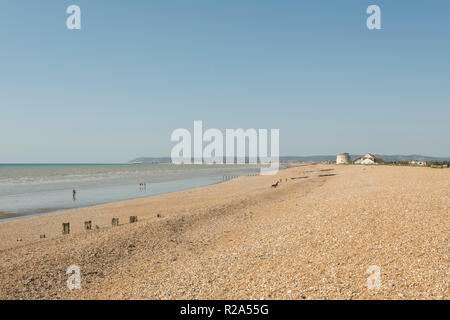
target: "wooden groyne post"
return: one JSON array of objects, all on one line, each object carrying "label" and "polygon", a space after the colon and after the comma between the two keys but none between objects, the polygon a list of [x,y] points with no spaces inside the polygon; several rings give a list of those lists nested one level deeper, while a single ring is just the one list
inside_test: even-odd
[{"label": "wooden groyne post", "polygon": [[225,181],[237,178],[240,176],[230,175],[224,175],[223,177],[223,181]]},{"label": "wooden groyne post", "polygon": [[112,226],[119,226],[119,218],[112,218]]},{"label": "wooden groyne post", "polygon": [[138,221],[137,216],[130,216],[129,219],[130,223],[134,223]]},{"label": "wooden groyne post", "polygon": [[92,228],[92,221],[86,221],[85,220],[84,225],[85,230],[91,230]]},{"label": "wooden groyne post", "polygon": [[62,223],[63,230],[63,234],[69,234],[70,232],[70,223]]}]

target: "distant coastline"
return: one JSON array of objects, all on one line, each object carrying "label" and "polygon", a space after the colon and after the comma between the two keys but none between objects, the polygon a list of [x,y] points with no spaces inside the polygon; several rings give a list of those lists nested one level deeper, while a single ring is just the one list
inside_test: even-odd
[{"label": "distant coastline", "polygon": [[[382,158],[386,161],[390,162],[399,161],[409,161],[413,160],[430,161],[446,161],[450,160],[450,156],[446,157],[439,157],[419,155],[414,154],[410,155],[396,155],[374,154],[378,157]],[[280,156],[280,162],[313,162],[332,161],[336,161],[336,155],[312,155],[310,156]],[[139,164],[150,163],[154,164],[159,163],[170,163],[172,162],[170,157],[140,157],[128,161],[128,164]],[[350,154],[351,159],[354,159],[363,156],[363,154]],[[246,158],[246,162],[248,162],[248,158]]]}]

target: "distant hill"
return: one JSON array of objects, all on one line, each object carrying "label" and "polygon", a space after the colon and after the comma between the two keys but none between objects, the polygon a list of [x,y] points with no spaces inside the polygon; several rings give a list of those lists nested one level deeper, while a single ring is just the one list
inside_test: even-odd
[{"label": "distant hill", "polygon": [[[419,155],[386,155],[374,154],[378,157],[381,157],[384,161],[389,162],[408,161],[412,160],[431,161],[449,161],[450,157],[435,157]],[[336,155],[316,155],[314,156],[280,156],[280,162],[313,162],[332,161],[336,161]],[[171,157],[141,157],[132,160],[127,163],[171,163]],[[350,155],[352,160],[362,156],[357,154]]]},{"label": "distant hill", "polygon": [[429,161],[427,162],[434,161],[438,161],[438,162],[450,160],[450,157],[437,157],[418,155],[375,155],[379,157],[380,157],[385,161],[390,162],[397,161],[407,161],[414,160]]},{"label": "distant hill", "polygon": [[141,158],[137,158],[130,161],[127,163],[171,163],[171,158],[169,157],[139,157]]}]

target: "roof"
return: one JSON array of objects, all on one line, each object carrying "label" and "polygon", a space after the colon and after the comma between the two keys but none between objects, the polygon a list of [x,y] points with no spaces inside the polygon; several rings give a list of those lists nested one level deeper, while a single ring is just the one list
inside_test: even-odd
[{"label": "roof", "polygon": [[383,163],[384,161],[383,159],[372,154],[369,153],[361,157],[359,157],[354,160],[355,162],[360,160],[362,161],[368,159],[375,161],[373,162]]}]

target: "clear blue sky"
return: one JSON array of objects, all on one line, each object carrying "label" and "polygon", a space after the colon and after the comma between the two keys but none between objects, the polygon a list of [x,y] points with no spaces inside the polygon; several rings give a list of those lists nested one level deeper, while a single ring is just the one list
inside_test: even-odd
[{"label": "clear blue sky", "polygon": [[[450,0],[418,1],[390,1],[370,0],[322,1],[208,0],[182,1],[160,0],[125,1],[1,0],[0,9],[0,162],[123,162],[139,156],[168,156],[173,145],[169,136],[174,129],[182,127],[192,130],[193,120],[202,120],[206,128],[280,128],[281,155],[333,154],[337,152],[450,156]],[[66,28],[66,7],[72,4],[80,5],[82,12],[82,31],[71,31]],[[370,31],[366,28],[366,7],[371,4],[380,5],[382,12],[382,30]]]}]

